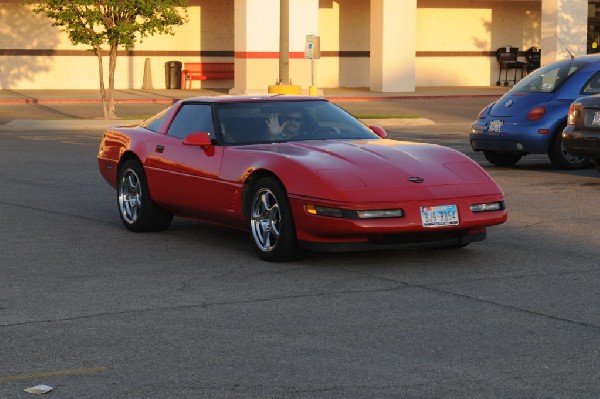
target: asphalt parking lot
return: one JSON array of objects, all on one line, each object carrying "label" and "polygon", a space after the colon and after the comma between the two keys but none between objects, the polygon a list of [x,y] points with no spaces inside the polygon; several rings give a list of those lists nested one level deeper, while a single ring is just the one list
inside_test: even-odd
[{"label": "asphalt parking lot", "polygon": [[[480,162],[505,190],[510,221],[489,229],[487,240],[459,250],[396,251],[343,254],[310,254],[299,262],[276,264],[260,261],[252,250],[246,234],[176,217],[169,231],[140,235],[125,231],[118,217],[115,193],[98,174],[95,157],[102,130],[1,129],[0,190],[0,398],[28,397],[24,389],[42,383],[53,387],[52,397],[68,398],[600,398],[600,312],[598,308],[600,277],[600,236],[597,231],[600,174],[596,170],[554,171],[544,156],[527,157],[513,169],[492,167],[468,148],[467,126],[487,98],[374,102],[338,102],[352,113],[392,112],[430,119],[434,124],[388,126],[391,138],[432,142],[456,148]],[[51,104],[39,112],[79,115],[96,112],[94,104]],[[120,110],[121,115],[141,116],[165,105],[128,105]],[[40,115],[23,105],[10,105],[12,115]]]}]

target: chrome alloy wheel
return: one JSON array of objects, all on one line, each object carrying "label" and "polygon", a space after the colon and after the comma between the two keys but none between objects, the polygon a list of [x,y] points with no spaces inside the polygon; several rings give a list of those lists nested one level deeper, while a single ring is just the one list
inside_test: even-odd
[{"label": "chrome alloy wheel", "polygon": [[136,222],[140,214],[142,206],[142,189],[139,177],[133,169],[129,168],[121,175],[121,177],[118,188],[118,198],[119,208],[124,221],[130,224]]},{"label": "chrome alloy wheel", "polygon": [[250,222],[253,238],[257,246],[261,251],[268,252],[272,250],[277,244],[280,237],[281,227],[281,217],[280,208],[277,199],[272,191],[263,187],[254,196],[251,206]]},{"label": "chrome alloy wheel", "polygon": [[564,143],[561,139],[561,146],[560,151],[561,149],[562,156],[567,163],[570,164],[576,165],[584,163],[586,163],[586,158],[584,157],[572,154],[565,148]]}]

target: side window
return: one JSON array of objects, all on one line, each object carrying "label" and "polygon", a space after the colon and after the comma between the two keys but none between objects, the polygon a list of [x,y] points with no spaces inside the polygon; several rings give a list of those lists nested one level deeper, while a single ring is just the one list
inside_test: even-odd
[{"label": "side window", "polygon": [[171,108],[171,107],[165,109],[156,115],[148,119],[141,123],[141,125],[149,130],[156,132],[157,132],[164,121],[167,113]]},{"label": "side window", "polygon": [[209,132],[214,139],[214,128],[212,118],[211,106],[206,104],[184,104],[176,115],[168,130],[167,135],[182,139],[190,133],[201,132]]},{"label": "side window", "polygon": [[586,84],[583,89],[581,93],[590,94],[596,94],[600,93],[600,73],[595,73],[592,77]]}]

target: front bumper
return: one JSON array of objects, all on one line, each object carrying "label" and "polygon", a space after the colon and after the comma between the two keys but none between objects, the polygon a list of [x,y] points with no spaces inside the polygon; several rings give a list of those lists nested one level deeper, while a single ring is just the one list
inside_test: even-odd
[{"label": "front bumper", "polygon": [[[500,194],[454,198],[404,201],[382,204],[369,204],[372,209],[396,209],[401,208],[404,212],[404,216],[395,218],[355,219],[307,214],[306,206],[311,201],[301,197],[289,197],[295,222],[297,238],[301,246],[307,248],[332,251],[395,248],[458,246],[485,239],[485,227],[504,223],[507,219],[507,212],[505,208],[493,211],[475,212],[471,211],[471,205],[504,201],[504,195]],[[455,204],[459,217],[459,224],[431,227],[425,227],[421,215],[421,206],[430,207]],[[350,206],[346,204],[330,204],[325,206],[349,209],[360,209],[369,205]]]},{"label": "front bumper", "polygon": [[321,252],[350,252],[357,251],[411,249],[424,248],[458,247],[470,244],[472,242],[483,241],[486,237],[486,229],[480,229],[475,231],[443,231],[427,233],[415,233],[393,234],[360,242],[333,242],[299,241],[299,246],[304,249]]},{"label": "front bumper", "polygon": [[562,137],[565,148],[570,153],[592,158],[596,159],[600,158],[600,132],[569,132],[565,131]]}]

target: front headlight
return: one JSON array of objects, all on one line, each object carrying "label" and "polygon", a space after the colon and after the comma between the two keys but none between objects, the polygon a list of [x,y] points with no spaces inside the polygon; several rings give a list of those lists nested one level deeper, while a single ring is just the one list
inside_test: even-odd
[{"label": "front headlight", "polygon": [[490,109],[495,103],[495,102],[488,105],[481,110],[477,116],[476,120],[477,119],[483,119],[486,115]]},{"label": "front headlight", "polygon": [[402,209],[390,209],[386,210],[370,210],[356,211],[357,215],[359,219],[381,218],[399,218],[404,216],[404,213]]},{"label": "front headlight", "polygon": [[473,203],[470,207],[471,211],[475,213],[482,212],[494,211],[503,210],[504,208],[504,202],[502,201],[497,201],[497,202],[474,204]]},{"label": "front headlight", "polygon": [[326,216],[339,218],[343,218],[343,213],[341,209],[327,207],[312,205],[306,205],[305,208],[308,213],[314,215]]},{"label": "front headlight", "polygon": [[367,210],[360,210],[356,211],[327,207],[316,205],[306,205],[305,208],[308,214],[330,217],[352,219],[364,219],[387,218],[397,218],[404,217],[404,213],[402,209]]}]

